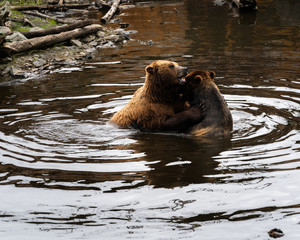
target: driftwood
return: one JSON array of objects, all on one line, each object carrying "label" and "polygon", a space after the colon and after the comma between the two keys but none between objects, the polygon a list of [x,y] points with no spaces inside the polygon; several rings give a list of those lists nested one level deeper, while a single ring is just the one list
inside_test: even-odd
[{"label": "driftwood", "polygon": [[109,11],[102,17],[101,22],[103,23],[107,23],[112,17],[116,12],[118,9],[119,3],[120,5],[121,0],[114,0],[114,1]]},{"label": "driftwood", "polygon": [[59,10],[76,9],[85,8],[90,6],[90,4],[88,3],[84,3],[82,4],[66,4],[48,5],[27,5],[15,6],[11,6],[11,10],[21,11],[34,10],[52,10],[50,11]]},{"label": "driftwood", "polygon": [[36,26],[27,18],[25,17],[21,19],[17,18],[8,18],[8,20],[10,20],[14,22],[18,22],[23,24],[24,26],[28,26],[32,27]]},{"label": "driftwood", "polygon": [[40,37],[53,34],[57,34],[63,32],[69,31],[77,28],[81,28],[91,24],[94,22],[91,20],[83,20],[85,21],[80,21],[67,25],[57,27],[50,29],[46,29],[34,31],[28,32],[21,32],[25,37],[29,39],[32,38]]},{"label": "driftwood", "polygon": [[102,26],[98,24],[93,24],[82,28],[78,28],[70,31],[64,32],[58,34],[54,34],[45,36],[42,37],[29,39],[17,42],[7,43],[3,43],[3,48],[4,52],[8,55],[12,53],[18,53],[32,50],[36,49],[40,49],[46,47],[56,44],[60,43],[65,42],[73,38],[83,37],[83,36],[95,33],[103,28],[102,27]]},{"label": "driftwood", "polygon": [[61,23],[66,24],[64,23],[69,23],[69,22],[64,21],[58,18],[47,15],[42,13],[30,11],[24,11],[23,13],[27,15],[37,16],[38,17],[46,19],[49,18],[47,19],[51,19],[57,22],[57,23]]}]

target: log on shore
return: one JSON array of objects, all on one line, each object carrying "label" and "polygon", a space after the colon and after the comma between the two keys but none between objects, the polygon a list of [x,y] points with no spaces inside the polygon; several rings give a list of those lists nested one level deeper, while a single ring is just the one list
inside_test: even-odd
[{"label": "log on shore", "polygon": [[56,34],[35,38],[25,40],[17,42],[8,43],[4,43],[2,49],[7,55],[12,54],[28,51],[36,49],[40,49],[46,47],[52,46],[52,45],[60,43],[65,42],[73,38],[77,38],[92,34],[102,29],[102,26],[98,24],[93,24],[82,28],[78,28],[73,30]]},{"label": "log on shore", "polygon": [[30,15],[46,19],[49,18],[47,19],[51,19],[57,22],[58,23],[67,24],[71,22],[67,22],[58,18],[47,15],[42,13],[31,11],[24,11],[23,13],[27,15]]},{"label": "log on shore", "polygon": [[116,12],[118,9],[119,3],[120,5],[121,0],[114,0],[114,1],[109,11],[102,17],[101,22],[103,23],[107,23],[112,17]]},{"label": "log on shore", "polygon": [[59,10],[75,9],[86,8],[90,6],[90,4],[89,3],[85,3],[83,4],[67,4],[49,5],[25,5],[15,6],[11,6],[11,10],[21,11],[36,10],[52,10],[50,11]]},{"label": "log on shore", "polygon": [[25,17],[25,18],[20,19],[16,18],[9,18],[7,19],[14,22],[18,22],[21,23],[25,26],[35,27],[33,26],[35,26],[29,19]]},{"label": "log on shore", "polygon": [[94,22],[91,20],[83,20],[85,21],[80,21],[67,25],[57,27],[49,29],[37,30],[38,31],[25,32],[21,32],[25,37],[29,39],[33,38],[40,37],[53,34],[57,34],[63,32],[69,31],[77,28],[81,28],[92,24]]}]

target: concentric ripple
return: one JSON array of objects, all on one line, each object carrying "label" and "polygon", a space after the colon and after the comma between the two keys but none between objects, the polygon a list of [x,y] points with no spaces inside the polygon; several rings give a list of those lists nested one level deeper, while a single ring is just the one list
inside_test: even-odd
[{"label": "concentric ripple", "polygon": [[[122,21],[130,23],[130,27],[137,31],[124,46],[112,49],[101,49],[94,57],[78,69],[69,68],[38,79],[29,79],[0,84],[0,237],[7,240],[68,239],[186,239],[225,240],[268,239],[267,231],[279,227],[289,240],[299,240],[300,189],[299,185],[300,163],[300,102],[298,4],[280,0],[261,1],[255,16],[232,16],[227,9],[208,0],[164,1],[137,2],[136,8],[124,10]],[[111,116],[125,105],[139,87],[143,85],[146,66],[155,59],[171,59],[192,70],[209,69],[216,72],[216,82],[225,98],[233,115],[234,127],[230,137],[222,139],[202,139],[186,134],[160,133],[146,133],[131,129],[120,129],[107,123]]]}]

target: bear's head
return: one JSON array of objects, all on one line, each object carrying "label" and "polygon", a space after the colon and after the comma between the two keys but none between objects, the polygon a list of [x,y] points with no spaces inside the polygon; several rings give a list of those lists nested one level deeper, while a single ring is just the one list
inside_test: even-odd
[{"label": "bear's head", "polygon": [[199,71],[194,71],[188,74],[185,78],[185,80],[188,86],[189,85],[194,87],[205,86],[210,86],[213,81],[214,83],[215,73],[216,72],[211,71],[207,71],[197,70]]},{"label": "bear's head", "polygon": [[157,60],[152,63],[148,66],[146,68],[146,80],[151,82],[151,84],[155,84],[160,86],[161,87],[168,87],[177,86],[185,83],[186,82],[182,79],[187,75],[187,68],[185,67],[179,66],[178,63],[170,61],[164,60]]},{"label": "bear's head", "polygon": [[198,102],[201,98],[205,98],[207,93],[212,90],[214,89],[218,89],[214,82],[215,74],[215,72],[211,71],[206,71],[199,70],[191,72],[185,78],[186,83],[184,87],[184,92],[183,94],[185,99],[189,101],[192,106],[195,102]]}]

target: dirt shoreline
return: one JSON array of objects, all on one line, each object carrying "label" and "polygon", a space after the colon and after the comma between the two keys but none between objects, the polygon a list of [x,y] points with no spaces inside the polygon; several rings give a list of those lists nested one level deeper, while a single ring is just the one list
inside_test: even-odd
[{"label": "dirt shoreline", "polygon": [[[130,34],[134,31],[125,31],[129,24],[120,22],[119,16],[118,15],[111,21],[117,23],[110,27],[105,26],[107,25],[102,25],[101,30],[94,34],[88,35],[78,39],[72,39],[66,42],[42,49],[16,54],[2,58],[0,64],[0,78],[10,81],[18,79],[30,78],[52,73],[53,71],[63,67],[78,67],[88,60],[93,58],[95,53],[102,48],[114,48],[125,43],[130,39]],[[74,21],[74,18],[65,16],[64,21]],[[97,23],[98,19],[97,18],[90,18]],[[129,6],[123,4],[123,9],[125,9]],[[130,7],[134,7],[132,4]]]},{"label": "dirt shoreline", "polygon": [[6,58],[6,63],[1,64],[0,69],[0,74],[3,76],[10,76],[12,79],[17,78],[26,78],[51,73],[53,69],[65,66],[76,66],[80,65],[89,59],[92,59],[97,50],[103,48],[114,48],[125,43],[130,39],[129,35],[131,31],[126,31],[122,29],[110,29],[106,28],[94,34],[89,35],[81,39],[73,39],[66,44],[61,44],[48,48],[40,50],[36,50],[16,55]]}]

